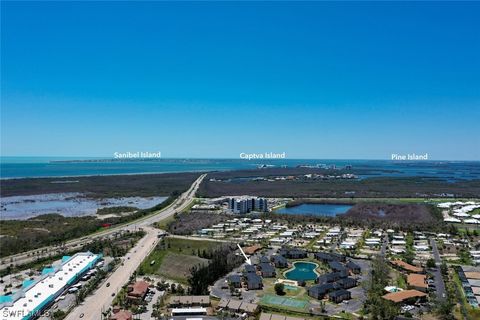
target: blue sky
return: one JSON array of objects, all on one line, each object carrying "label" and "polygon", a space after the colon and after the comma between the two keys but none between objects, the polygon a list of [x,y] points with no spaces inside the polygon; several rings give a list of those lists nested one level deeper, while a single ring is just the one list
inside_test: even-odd
[{"label": "blue sky", "polygon": [[289,158],[323,158],[388,159],[392,153],[428,153],[431,159],[480,160],[480,137],[478,123],[480,116],[480,3],[324,3],[142,2],[2,2],[1,9],[1,145],[2,156],[111,156],[114,152],[137,151],[162,151],[163,157],[238,157],[240,152],[285,152]]}]

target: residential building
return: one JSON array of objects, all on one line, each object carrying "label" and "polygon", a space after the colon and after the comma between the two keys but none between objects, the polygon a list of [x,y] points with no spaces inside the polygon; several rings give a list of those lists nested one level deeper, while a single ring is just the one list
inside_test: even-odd
[{"label": "residential building", "polygon": [[248,290],[256,290],[261,289],[263,288],[263,284],[262,279],[261,277],[254,273],[247,273],[245,277],[246,279],[246,285]]},{"label": "residential building", "polygon": [[109,320],[131,320],[133,319],[133,315],[130,311],[126,310],[121,310],[117,308],[116,310],[114,307],[113,312],[113,313],[109,318]]},{"label": "residential building", "polygon": [[424,292],[427,292],[428,284],[427,286],[426,275],[420,274],[408,274],[407,279],[407,283],[409,288]]},{"label": "residential building", "polygon": [[241,279],[241,275],[237,274],[233,274],[228,277],[228,281],[229,285],[235,288],[241,288],[242,283]]},{"label": "residential building", "polygon": [[413,303],[418,300],[424,300],[427,295],[426,293],[416,290],[410,289],[412,290],[405,290],[386,294],[381,298],[391,301],[395,303]]},{"label": "residential building", "polygon": [[149,289],[149,283],[145,281],[136,281],[136,282],[132,284],[127,287],[127,300],[134,303],[142,303]]},{"label": "residential building", "polygon": [[336,289],[336,286],[332,283],[323,283],[325,284],[320,284],[309,287],[307,292],[309,296],[320,300],[324,298],[326,294]]},{"label": "residential building", "polygon": [[271,261],[274,263],[275,267],[280,268],[284,268],[288,267],[288,262],[286,258],[280,255],[274,255],[271,257]]},{"label": "residential building", "polygon": [[346,267],[348,270],[349,271],[354,274],[358,274],[361,273],[361,269],[360,266],[351,260],[347,262]]},{"label": "residential building", "polygon": [[267,278],[275,277],[276,274],[275,269],[270,263],[260,263],[258,266],[258,268],[261,273],[262,277]]},{"label": "residential building", "polygon": [[236,197],[228,198],[228,209],[236,214],[243,214],[248,213],[253,211],[262,212],[268,212],[268,204],[266,199],[257,197],[242,196],[240,197]]},{"label": "residential building", "polygon": [[330,301],[337,303],[339,303],[345,300],[347,300],[351,299],[351,295],[350,291],[342,289],[341,289],[328,293],[328,297]]}]

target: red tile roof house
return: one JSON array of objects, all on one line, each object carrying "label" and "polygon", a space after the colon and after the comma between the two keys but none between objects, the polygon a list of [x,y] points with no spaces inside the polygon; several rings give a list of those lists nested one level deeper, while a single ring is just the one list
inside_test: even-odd
[{"label": "red tile roof house", "polygon": [[130,311],[126,310],[122,310],[117,307],[114,307],[113,310],[113,315],[110,316],[109,320],[131,320],[133,319],[133,315]]},{"label": "red tile roof house", "polygon": [[148,291],[149,285],[149,283],[144,281],[138,281],[133,284],[129,285],[127,291],[127,300],[128,300],[135,303],[141,303],[145,297]]}]

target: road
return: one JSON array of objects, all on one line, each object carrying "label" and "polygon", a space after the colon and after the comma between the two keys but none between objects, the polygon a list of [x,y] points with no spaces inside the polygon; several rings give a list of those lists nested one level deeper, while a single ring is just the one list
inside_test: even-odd
[{"label": "road", "polygon": [[222,239],[206,238],[191,236],[187,236],[175,235],[171,234],[167,236],[170,238],[183,239],[187,240],[200,241],[218,242],[227,243],[236,243],[236,241],[227,239]]},{"label": "road", "polygon": [[381,247],[380,254],[381,257],[385,257],[388,244],[388,235],[384,235]]},{"label": "road", "polygon": [[443,301],[446,297],[446,293],[445,286],[440,266],[441,266],[442,262],[438,249],[436,242],[432,237],[430,240],[430,242],[436,266],[435,271],[432,271],[436,288],[436,294],[438,299]]},{"label": "road", "polygon": [[[203,175],[192,184],[192,187],[179,197],[173,205],[158,212],[158,213],[124,227],[137,228],[142,227],[147,234],[128,252],[123,261],[123,265],[119,266],[109,277],[92,295],[88,296],[82,304],[78,306],[67,316],[66,320],[83,319],[93,320],[102,319],[102,312],[108,309],[113,301],[114,297],[124,284],[127,283],[130,277],[140,264],[155,247],[159,240],[158,236],[159,230],[148,226],[151,224],[157,222],[170,216],[177,212],[187,208],[193,199],[197,189],[205,175]],[[107,287],[107,283],[111,284]]]},{"label": "road", "polygon": [[39,258],[46,257],[77,249],[81,246],[95,239],[107,237],[119,232],[126,230],[134,230],[142,227],[147,226],[164,219],[172,215],[176,212],[181,211],[189,205],[206,174],[202,174],[191,186],[191,187],[177,198],[171,205],[152,214],[134,221],[107,229],[97,233],[68,241],[63,247],[53,246],[45,247],[2,258],[2,263],[0,266],[0,270],[7,268],[10,264],[19,265],[33,261]]},{"label": "road", "polygon": [[[158,235],[158,230],[150,227],[145,227],[147,235],[140,240],[135,247],[130,250],[124,258],[123,263],[108,278],[93,294],[87,297],[83,303],[75,308],[66,318],[67,320],[80,319],[82,318],[91,320],[102,319],[102,312],[108,309],[113,301],[114,297],[121,289],[124,284],[127,283],[130,277],[144,259],[155,247],[159,240]],[[107,287],[108,282],[110,285]]]}]

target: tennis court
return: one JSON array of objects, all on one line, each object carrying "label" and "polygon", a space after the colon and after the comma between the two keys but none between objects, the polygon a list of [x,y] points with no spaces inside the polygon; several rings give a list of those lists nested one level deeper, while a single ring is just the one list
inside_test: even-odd
[{"label": "tennis court", "polygon": [[286,307],[288,308],[303,309],[307,306],[307,301],[300,300],[291,298],[277,297],[279,296],[270,295],[266,294],[268,295],[263,296],[261,300],[262,303],[269,305],[274,305]]}]

